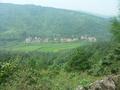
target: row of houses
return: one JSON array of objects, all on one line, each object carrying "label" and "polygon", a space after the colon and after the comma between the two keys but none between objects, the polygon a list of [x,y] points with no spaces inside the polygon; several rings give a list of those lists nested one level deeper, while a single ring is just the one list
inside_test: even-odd
[{"label": "row of houses", "polygon": [[81,40],[86,40],[92,42],[96,42],[97,41],[96,37],[91,36],[93,37],[91,37],[86,35],[85,36],[81,36]]},{"label": "row of houses", "polygon": [[57,37],[50,39],[52,38],[48,38],[34,37],[29,37],[25,39],[25,43],[36,43],[45,42],[43,43],[52,42],[73,42],[81,40],[85,40],[91,42],[95,42],[98,40],[94,37],[86,36],[87,35],[83,36],[79,37],[81,38],[62,38],[64,37],[58,38]]}]

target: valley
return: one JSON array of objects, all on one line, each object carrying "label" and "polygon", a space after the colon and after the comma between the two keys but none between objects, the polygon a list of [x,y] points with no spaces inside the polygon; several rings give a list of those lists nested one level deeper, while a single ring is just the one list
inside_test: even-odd
[{"label": "valley", "polygon": [[[111,90],[120,90],[118,81],[115,77],[120,74],[120,17],[104,17],[100,15],[95,15],[81,11],[77,11],[48,7],[37,5],[26,4],[22,4],[0,3],[0,90],[88,90],[91,88],[90,90],[102,90],[101,87],[113,88]],[[109,78],[103,79],[105,77],[109,77],[109,75],[113,75],[110,77],[116,79],[117,84],[113,82],[115,80],[110,80]],[[98,83],[92,83],[96,81],[97,79]],[[108,90],[110,89],[106,89],[104,90]]]}]

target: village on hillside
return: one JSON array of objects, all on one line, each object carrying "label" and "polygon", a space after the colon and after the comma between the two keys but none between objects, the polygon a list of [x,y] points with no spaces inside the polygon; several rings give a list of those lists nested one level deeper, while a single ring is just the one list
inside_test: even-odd
[{"label": "village on hillside", "polygon": [[67,38],[63,37],[59,38],[57,37],[50,39],[52,38],[43,38],[35,36],[36,37],[28,37],[25,39],[25,43],[41,43],[54,42],[59,42],[63,43],[72,42],[76,42],[82,40],[90,42],[96,42],[97,41],[96,37],[92,36],[85,35],[78,37],[76,37],[72,38],[74,37],[69,38],[71,37]]}]

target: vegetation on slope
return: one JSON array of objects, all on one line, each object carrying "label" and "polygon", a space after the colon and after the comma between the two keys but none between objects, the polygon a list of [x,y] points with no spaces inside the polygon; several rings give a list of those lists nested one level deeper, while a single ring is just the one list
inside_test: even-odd
[{"label": "vegetation on slope", "polygon": [[[120,19],[115,19],[118,21],[113,22],[112,32],[113,34],[113,39],[110,43],[110,41],[104,42],[98,42],[83,46],[73,49],[69,50],[65,50],[58,52],[46,52],[34,51],[28,52],[8,51],[0,51],[0,89],[3,90],[54,90],[74,90],[78,85],[82,85],[85,86],[94,81],[97,79],[99,79],[105,75],[116,74],[120,74],[120,44],[119,40],[120,36],[119,31],[120,25],[119,21]],[[31,7],[30,5],[29,8]],[[19,27],[18,30],[20,29]]]},{"label": "vegetation on slope", "polygon": [[114,74],[118,74],[120,73],[120,69],[119,65],[120,63],[119,58],[120,52],[119,47],[111,47],[110,43],[103,42],[100,43],[95,43],[91,45],[82,46],[78,48],[75,49],[62,51],[54,53],[41,52],[37,51],[27,52],[15,52],[10,51],[2,52],[0,54],[0,60],[1,64],[0,69],[1,77],[0,75],[1,82],[0,87],[2,90],[6,89],[13,90],[34,90],[32,89],[39,90],[74,90],[78,85],[82,85],[85,86],[89,84],[97,79],[99,79],[105,75]]},{"label": "vegetation on slope", "polygon": [[22,5],[6,4],[2,4],[1,2],[0,7],[0,22],[3,22],[1,23],[0,24],[0,40],[3,41],[22,41],[26,38],[31,36],[32,37],[38,36],[43,38],[48,37],[52,38],[57,37],[79,37],[82,35],[86,35],[93,36],[99,39],[104,40],[102,39],[107,39],[110,37],[109,28],[110,22],[109,24],[109,19],[104,18],[92,15],[86,13],[73,11],[58,9],[53,8],[45,7],[30,5]]}]

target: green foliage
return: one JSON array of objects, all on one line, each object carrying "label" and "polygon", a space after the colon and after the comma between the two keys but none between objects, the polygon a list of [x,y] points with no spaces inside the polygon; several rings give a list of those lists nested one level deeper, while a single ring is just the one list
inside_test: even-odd
[{"label": "green foliage", "polygon": [[[73,53],[76,52],[76,55],[79,54],[81,49],[79,47],[78,49],[74,49],[66,51],[62,52],[52,53],[34,52],[17,52],[17,53],[12,52],[8,54],[8,52],[0,53],[1,54],[2,54],[1,56],[7,55],[7,57],[13,57],[13,58],[9,60],[9,58],[3,57],[7,60],[2,62],[6,63],[6,69],[0,69],[6,71],[8,76],[12,77],[11,78],[7,77],[4,78],[4,80],[1,80],[0,89],[19,90],[34,90],[32,89],[39,90],[64,90],[69,89],[73,90],[74,89],[79,85],[87,85],[97,79],[97,77],[95,78],[91,76],[89,76],[85,73],[83,76],[79,71],[73,72],[67,72],[64,70],[64,65],[69,62],[69,59],[67,58],[71,57],[71,53],[73,56]],[[12,62],[10,63],[8,68],[7,62]],[[14,64],[16,66],[13,68]],[[73,50],[75,51],[73,52],[72,52]],[[66,56],[65,57],[65,58],[62,57]],[[13,69],[10,68],[12,67]],[[75,69],[77,70],[76,67]],[[3,81],[5,80],[6,82]],[[82,57],[81,55],[80,57]],[[16,69],[17,67],[17,71]],[[5,73],[4,75],[6,75]],[[61,60],[63,61],[60,61]]]},{"label": "green foliage", "polygon": [[89,51],[85,51],[84,49],[80,48],[81,49],[76,49],[73,53],[73,55],[69,58],[71,59],[67,62],[66,67],[66,69],[69,71],[76,71],[76,70],[80,71],[84,71],[90,68],[90,64],[91,64],[89,60],[90,57],[92,53]]},{"label": "green foliage", "polygon": [[120,45],[118,45],[114,47],[105,58],[102,63],[102,65],[104,68],[104,72],[111,74],[116,74],[120,73],[120,66],[119,68],[120,64]]},{"label": "green foliage", "polygon": [[[39,44],[19,44],[18,41],[23,41],[27,37],[31,36],[32,37],[39,36],[44,38],[47,37],[54,38],[54,36],[61,37],[70,37],[73,35],[76,37],[87,34],[87,35],[94,36],[100,39],[108,39],[110,35],[109,30],[108,32],[109,19],[102,18],[88,14],[84,13],[65,10],[60,10],[56,9],[30,5],[26,5],[20,6],[22,5],[4,4],[0,4],[0,10],[1,8],[0,17],[0,32],[0,45],[8,44],[2,48],[0,52],[0,90],[73,90],[79,85],[87,86],[89,84],[102,76],[110,74],[120,74],[120,44],[116,44],[112,42],[100,42],[100,41],[96,43],[88,44],[83,45],[74,43],[60,43],[62,44],[55,43],[49,44],[51,43],[43,44],[45,43]],[[114,37],[116,41],[119,41],[120,35],[120,24],[119,19],[115,19],[113,23],[112,28],[112,32]],[[13,46],[12,42],[6,42],[8,41],[14,41],[15,46]],[[78,48],[73,49],[74,47],[78,47]],[[70,50],[64,50],[68,48]],[[45,52],[39,52],[43,50]],[[53,50],[55,52],[49,52]],[[11,15],[8,14],[11,13]],[[52,25],[51,23],[52,20]],[[78,46],[82,45],[79,47]]]},{"label": "green foliage", "polygon": [[[25,38],[30,36],[33,37],[38,36],[42,38],[48,38],[48,37],[52,39],[52,38],[56,37],[60,38],[61,37],[73,37],[71,36],[78,37],[78,39],[81,35],[85,35],[94,36],[98,39],[102,40],[106,40],[110,38],[110,34],[108,30],[109,28],[110,22],[109,24],[109,19],[103,18],[86,13],[73,11],[57,9],[45,7],[29,5],[22,5],[6,4],[2,4],[1,2],[0,7],[1,12],[0,15],[0,22],[3,22],[1,23],[0,24],[0,41],[4,41],[3,42],[2,46],[7,41],[15,41],[17,42],[25,40]],[[52,24],[51,22],[52,20]]]},{"label": "green foliage", "polygon": [[80,71],[86,71],[94,73],[96,73],[94,72],[98,73],[96,72],[100,70],[97,70],[102,68],[98,66],[102,65],[101,64],[101,60],[105,57],[103,56],[107,55],[107,51],[110,47],[110,44],[107,42],[101,42],[97,43],[94,43],[90,45],[83,46],[76,49],[72,50],[72,54],[70,54],[68,58],[64,58],[68,60],[65,65],[65,68],[69,71],[77,71],[75,70]]},{"label": "green foliage", "polygon": [[104,75],[103,72],[104,67],[102,65],[103,59],[104,61],[105,56],[107,56],[109,52],[109,49],[111,49],[111,44],[108,42],[98,42],[100,43],[93,44],[91,48],[93,48],[91,50],[93,51],[93,55],[89,58],[91,63],[91,67],[89,71],[87,72],[91,75],[98,76]]},{"label": "green foliage", "polygon": [[[53,52],[38,52],[40,51],[24,52],[6,51],[0,53],[1,59],[0,57],[1,66],[5,64],[5,68],[1,68],[1,74],[2,79],[1,80],[0,89],[18,90],[34,90],[32,89],[39,90],[64,90],[68,89],[73,90],[79,85],[81,85],[85,86],[89,84],[100,77],[104,75],[112,74],[116,74],[120,72],[120,67],[119,69],[120,61],[119,62],[120,49],[119,44],[114,46],[112,45],[108,42],[99,42],[97,43],[87,44],[83,46],[74,49],[61,51],[52,53]],[[5,71],[4,75],[2,72]],[[11,75],[10,78],[7,76]]]},{"label": "green foliage", "polygon": [[120,17],[116,17],[118,18],[114,18],[112,25],[112,29],[111,30],[114,36],[113,35],[114,40],[118,41],[119,43],[120,41]]},{"label": "green foliage", "polygon": [[0,63],[0,84],[6,81],[9,76],[10,78],[10,76],[15,70],[16,66],[14,64],[8,63],[2,63],[4,64]]},{"label": "green foliage", "polygon": [[74,48],[88,44],[89,44],[89,42],[79,41],[81,42],[77,42],[63,43],[32,43],[32,44],[18,43],[17,45],[15,44],[7,44],[1,47],[0,50],[12,51],[17,52],[30,52],[34,51],[49,52],[57,52],[70,49]]}]

